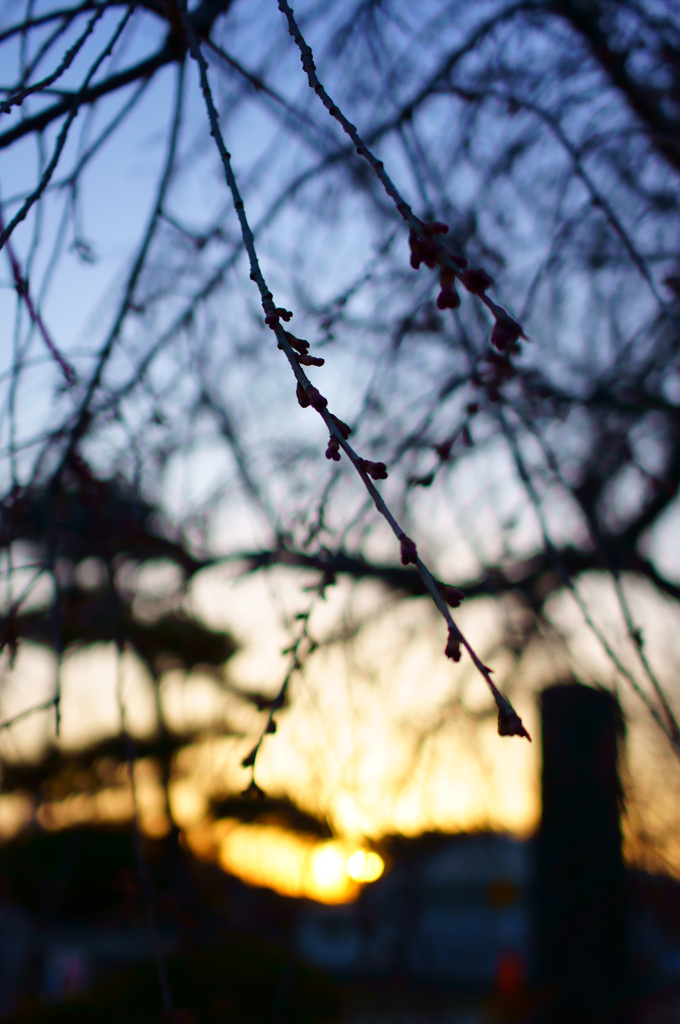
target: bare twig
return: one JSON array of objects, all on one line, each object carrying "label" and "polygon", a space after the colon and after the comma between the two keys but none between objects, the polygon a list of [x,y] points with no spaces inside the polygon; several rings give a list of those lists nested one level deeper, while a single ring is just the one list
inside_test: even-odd
[{"label": "bare twig", "polygon": [[[305,374],[280,322],[280,310],[276,307],[261,270],[252,234],[226,146],[219,127],[218,117],[208,80],[207,67],[184,4],[180,12],[192,57],[197,63],[212,136],[215,140],[239,221],[250,263],[251,277],[258,287],[266,321],[276,334],[278,345],[284,352],[302,390],[324,421],[337,445],[343,449],[359,474],[376,508],[384,517],[401,545],[402,561],[415,564],[435,604],[447,623],[450,635],[446,653],[454,657],[459,644],[463,645],[491,691],[499,712],[499,731],[503,734],[530,737],[512,706],[493,683],[489,669],[478,657],[455,623],[432,575],[417,554],[415,545],[404,533],[367,473],[365,461],[354,450],[328,410],[326,402]],[[376,171],[397,200],[402,200],[381,166]],[[415,224],[420,225],[408,208],[403,214],[407,222],[409,215]],[[289,319],[291,314],[285,314],[284,319]]]},{"label": "bare twig", "polygon": [[20,105],[28,96],[44,90],[60,77],[71,65],[94,29],[96,24],[102,16],[105,8],[101,7],[92,17],[78,39],[66,52],[57,68],[49,75],[45,77],[40,81],[11,93],[9,97],[0,104],[0,114],[10,112],[12,107]]},{"label": "bare twig", "polygon": [[117,42],[133,14],[135,9],[134,5],[129,7],[126,13],[119,23],[108,44],[91,66],[73,104],[67,107],[68,113],[56,141],[52,156],[45,170],[37,187],[28,197],[6,227],[0,233],[0,250],[11,235],[17,225],[23,221],[32,207],[38,200],[47,187],[56,168],[67,140],[70,128],[79,110],[78,98],[87,94],[88,88],[92,79],[105,59],[110,56]]}]

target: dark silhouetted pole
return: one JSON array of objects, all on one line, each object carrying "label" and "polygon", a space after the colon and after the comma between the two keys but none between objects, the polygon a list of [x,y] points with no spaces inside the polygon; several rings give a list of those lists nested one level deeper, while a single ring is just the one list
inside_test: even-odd
[{"label": "dark silhouetted pole", "polygon": [[538,1018],[544,1024],[626,1024],[630,1018],[630,962],[625,873],[622,859],[619,817],[620,789],[617,764],[620,712],[615,699],[608,693],[576,684],[564,684],[547,689],[541,696],[543,769],[542,782],[543,815],[537,841],[535,900],[536,956],[537,979],[544,1001]]}]

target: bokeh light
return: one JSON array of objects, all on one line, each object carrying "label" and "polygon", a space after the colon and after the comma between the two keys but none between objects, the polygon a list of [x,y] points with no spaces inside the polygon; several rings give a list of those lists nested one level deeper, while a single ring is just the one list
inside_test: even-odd
[{"label": "bokeh light", "polygon": [[355,881],[359,883],[369,883],[375,881],[381,877],[385,868],[384,860],[377,852],[361,849],[355,851],[348,859],[346,865],[347,874]]}]

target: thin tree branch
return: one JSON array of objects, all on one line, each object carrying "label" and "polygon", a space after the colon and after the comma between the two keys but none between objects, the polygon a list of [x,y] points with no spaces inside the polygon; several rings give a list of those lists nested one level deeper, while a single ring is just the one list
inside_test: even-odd
[{"label": "thin tree branch", "polygon": [[[530,737],[513,707],[498,689],[492,679],[489,668],[484,665],[455,623],[430,571],[418,556],[415,545],[404,533],[366,471],[365,462],[353,449],[327,409],[327,403],[306,376],[280,322],[279,311],[267,286],[259,264],[252,233],[220,128],[207,74],[207,66],[186,11],[186,6],[182,5],[180,11],[191,54],[197,64],[212,135],[217,146],[240,224],[251,270],[251,277],[258,287],[266,321],[276,334],[278,345],[284,352],[300,386],[328,427],[331,436],[349,457],[377,509],[384,517],[401,545],[403,559],[414,563],[435,604],[447,623],[449,634],[447,653],[462,644],[489,687],[498,709],[500,734]],[[380,166],[376,171],[393,190],[394,195],[400,195]],[[347,123],[349,132],[357,131]]]}]

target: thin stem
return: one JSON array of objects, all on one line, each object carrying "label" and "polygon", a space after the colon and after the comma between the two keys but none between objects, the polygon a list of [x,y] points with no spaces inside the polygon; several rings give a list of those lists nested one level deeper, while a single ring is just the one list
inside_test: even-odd
[{"label": "thin stem", "polygon": [[78,98],[85,94],[92,79],[105,59],[110,55],[135,10],[135,6],[130,6],[124,17],[120,21],[107,46],[91,66],[85,79],[68,113],[57,139],[50,162],[45,170],[37,187],[28,197],[5,229],[0,232],[0,250],[11,235],[17,225],[23,221],[32,207],[38,200],[47,187],[56,168],[67,140],[70,128],[79,110]]},{"label": "thin stem", "polygon": [[[260,267],[253,236],[231,163],[231,159],[220,130],[218,116],[209,83],[207,65],[195,35],[184,2],[180,8],[180,15],[192,58],[196,62],[212,135],[218,150],[240,224],[244,243],[250,265],[250,276],[259,289],[266,320],[276,334],[278,345],[284,352],[299,384],[307,394],[318,393],[304,372],[280,322],[275,304]],[[434,602],[447,624],[450,637],[464,646],[489,688],[499,711],[499,729],[502,724],[510,733],[531,738],[509,701],[502,695],[491,678],[490,671],[479,658],[456,624],[438,590],[433,575],[417,555],[414,564]],[[365,469],[361,458],[341,433],[325,404],[317,403],[315,408],[324,421],[331,435],[344,450],[358,473],[376,508],[382,514],[400,543],[408,539]],[[401,198],[380,165],[381,170],[397,198]],[[409,207],[403,215],[416,221]]]}]

